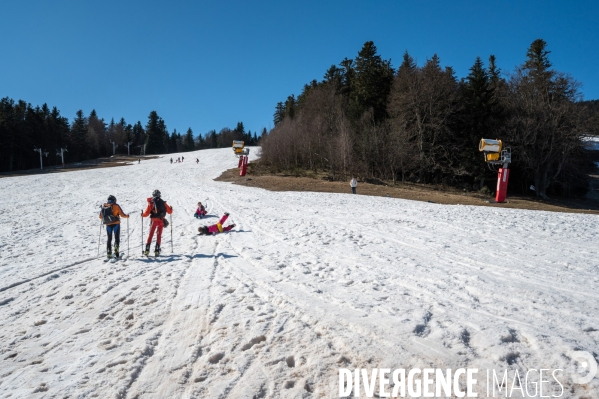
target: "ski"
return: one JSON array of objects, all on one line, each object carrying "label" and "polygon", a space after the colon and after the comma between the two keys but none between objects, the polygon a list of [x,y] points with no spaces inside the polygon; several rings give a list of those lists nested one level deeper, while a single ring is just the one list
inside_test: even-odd
[{"label": "ski", "polygon": [[124,257],[124,253],[121,253],[118,257],[114,256],[108,257],[105,259],[104,258],[104,262],[109,262],[114,263],[119,260],[124,261],[126,261],[127,258]]}]

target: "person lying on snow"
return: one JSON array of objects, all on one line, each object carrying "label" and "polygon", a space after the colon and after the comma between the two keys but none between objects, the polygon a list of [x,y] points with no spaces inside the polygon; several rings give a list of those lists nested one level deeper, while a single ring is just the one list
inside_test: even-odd
[{"label": "person lying on snow", "polygon": [[198,207],[194,215],[195,218],[201,218],[207,215],[207,212],[205,208],[200,201],[199,203],[198,201]]},{"label": "person lying on snow", "polygon": [[198,228],[200,235],[206,235],[210,234],[214,235],[220,233],[229,231],[237,225],[234,224],[224,227],[222,225],[227,219],[230,213],[225,213],[221,218],[218,223],[210,226],[203,226]]}]

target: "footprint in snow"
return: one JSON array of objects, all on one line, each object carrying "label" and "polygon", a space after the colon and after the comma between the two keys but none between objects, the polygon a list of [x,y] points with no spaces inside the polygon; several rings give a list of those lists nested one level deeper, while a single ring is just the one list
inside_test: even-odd
[{"label": "footprint in snow", "polygon": [[242,346],[241,350],[244,351],[245,351],[251,348],[255,345],[263,342],[266,341],[266,337],[263,335],[256,337],[251,340],[250,341],[250,342]]},{"label": "footprint in snow", "polygon": [[295,361],[294,356],[291,355],[286,358],[286,363],[289,368],[291,368],[295,367]]},{"label": "footprint in snow", "polygon": [[224,358],[225,354],[224,352],[219,352],[209,357],[208,360],[211,364],[215,364],[217,363]]}]

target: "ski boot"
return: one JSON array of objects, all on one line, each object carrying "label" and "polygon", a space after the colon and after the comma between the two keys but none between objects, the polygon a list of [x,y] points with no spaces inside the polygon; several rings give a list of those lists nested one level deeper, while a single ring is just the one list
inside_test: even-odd
[{"label": "ski boot", "polygon": [[149,255],[150,249],[150,244],[146,244],[145,250],[144,251],[144,255],[147,256]]},{"label": "ski boot", "polygon": [[155,247],[155,255],[156,257],[160,255],[160,246],[157,244]]},{"label": "ski boot", "polygon": [[120,255],[119,250],[119,246],[115,244],[114,247],[114,254],[115,258],[119,258]]},{"label": "ski boot", "polygon": [[107,248],[107,259],[113,258],[112,257],[112,252],[110,248]]}]

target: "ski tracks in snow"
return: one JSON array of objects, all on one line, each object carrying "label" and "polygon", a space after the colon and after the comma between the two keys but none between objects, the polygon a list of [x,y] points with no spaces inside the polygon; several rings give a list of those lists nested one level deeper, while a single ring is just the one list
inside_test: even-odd
[{"label": "ski tracks in snow", "polygon": [[[109,194],[96,189],[112,172],[102,170],[49,175],[47,181],[35,176],[11,180],[24,219],[10,220],[9,210],[0,205],[0,220],[6,240],[0,268],[4,288],[0,293],[0,392],[17,397],[103,397],[126,398],[285,398],[332,397],[338,390],[338,368],[470,367],[503,369],[558,368],[567,364],[570,349],[594,351],[599,343],[597,251],[587,244],[599,237],[596,217],[418,203],[391,199],[324,193],[276,193],[210,181],[230,164],[237,164],[229,149],[186,154],[190,161],[199,156],[201,163],[168,164],[167,157],[119,169],[124,180],[111,183]],[[87,259],[97,252],[98,227],[94,201],[114,193],[130,218],[131,254],[140,251],[141,228],[139,209],[155,187],[174,208],[173,223],[174,254],[170,254],[170,227],[163,233],[163,256],[156,259],[135,258],[113,264]],[[81,222],[57,226],[52,216],[38,212],[50,197],[65,204]],[[197,235],[197,226],[215,222],[227,210],[237,226],[231,233],[205,237]],[[192,217],[197,201],[210,197],[210,218],[198,221]],[[77,263],[63,261],[70,250],[62,242],[81,250]],[[122,234],[121,250],[127,237]]]}]

